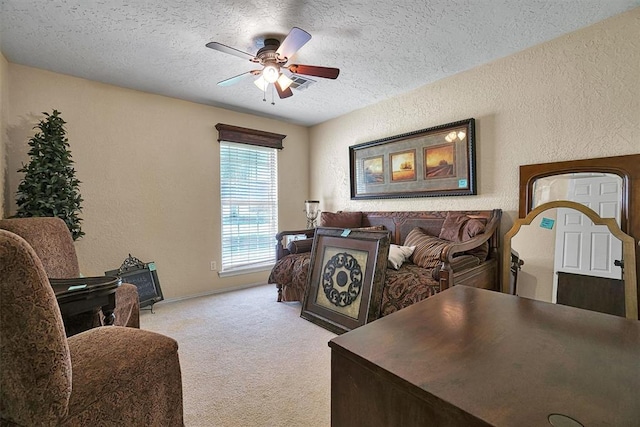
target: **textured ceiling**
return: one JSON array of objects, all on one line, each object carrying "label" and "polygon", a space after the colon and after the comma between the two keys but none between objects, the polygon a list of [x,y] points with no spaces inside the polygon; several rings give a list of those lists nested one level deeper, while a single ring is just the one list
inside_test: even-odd
[{"label": "textured ceiling", "polygon": [[[232,0],[1,0],[1,18],[0,47],[7,61],[115,85],[274,118],[301,125],[313,125],[568,33],[640,5],[640,0],[427,0],[385,2],[326,0],[303,1],[289,0],[254,1]],[[312,39],[298,51],[291,62],[340,68],[338,80],[315,79],[316,83],[286,99],[263,102],[263,94],[247,79],[231,87],[216,86],[217,82],[255,68],[254,64],[240,58],[206,48],[205,43],[215,41],[253,54],[260,48],[265,37],[274,36],[282,40],[294,25],[312,34]]]}]

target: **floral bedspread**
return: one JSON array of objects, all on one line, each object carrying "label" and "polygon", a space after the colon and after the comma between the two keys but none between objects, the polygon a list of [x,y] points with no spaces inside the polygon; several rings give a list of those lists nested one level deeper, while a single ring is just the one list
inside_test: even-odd
[{"label": "floral bedspread", "polygon": [[[410,262],[405,262],[398,271],[387,268],[381,304],[381,315],[384,316],[420,301],[439,292],[439,283],[432,278],[432,270],[419,267]],[[311,253],[307,253],[287,255],[277,262],[269,276],[268,284],[282,284],[282,301],[303,301],[309,269],[310,257]]]},{"label": "floral bedspread", "polygon": [[268,281],[271,284],[280,284],[282,287],[282,301],[303,301],[307,281],[311,252],[288,255],[277,261],[270,274]]}]

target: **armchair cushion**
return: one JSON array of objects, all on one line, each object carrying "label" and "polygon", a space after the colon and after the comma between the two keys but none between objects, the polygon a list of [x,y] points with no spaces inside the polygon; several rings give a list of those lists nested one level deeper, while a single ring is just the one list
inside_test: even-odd
[{"label": "armchair cushion", "polygon": [[432,268],[441,263],[440,256],[445,247],[451,243],[451,242],[430,235],[423,229],[417,226],[408,233],[404,243],[405,246],[415,246],[415,249],[411,258],[414,264],[424,268]]},{"label": "armchair cushion", "polygon": [[70,425],[122,425],[122,420],[144,420],[144,425],[182,426],[182,395],[177,389],[181,384],[181,371],[177,355],[179,346],[176,341],[169,337],[149,331],[115,326],[109,326],[92,329],[68,339],[70,353],[73,364],[73,391],[69,403],[69,415],[65,421]]}]

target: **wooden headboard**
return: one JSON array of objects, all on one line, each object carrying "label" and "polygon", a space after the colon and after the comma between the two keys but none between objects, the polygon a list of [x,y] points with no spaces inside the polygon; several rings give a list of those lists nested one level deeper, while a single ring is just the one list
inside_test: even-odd
[{"label": "wooden headboard", "polygon": [[[392,233],[391,242],[400,245],[404,242],[407,234],[415,227],[421,227],[431,235],[438,236],[447,215],[449,211],[400,211],[396,212],[373,211],[369,212],[363,212],[362,223],[362,227],[382,225]],[[470,217],[484,219],[487,225],[485,233],[491,233],[489,240],[490,251],[488,256],[496,255],[499,247],[499,226],[501,215],[501,210],[497,209],[493,210],[469,211],[451,211],[453,212],[460,213]]]}]

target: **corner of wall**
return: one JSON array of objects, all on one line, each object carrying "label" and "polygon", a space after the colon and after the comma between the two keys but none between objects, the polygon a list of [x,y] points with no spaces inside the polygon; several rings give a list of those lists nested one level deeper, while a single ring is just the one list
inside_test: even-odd
[{"label": "corner of wall", "polygon": [[0,218],[5,217],[5,207],[6,181],[5,177],[6,171],[6,159],[7,123],[8,101],[8,63],[3,54],[0,51]]}]

